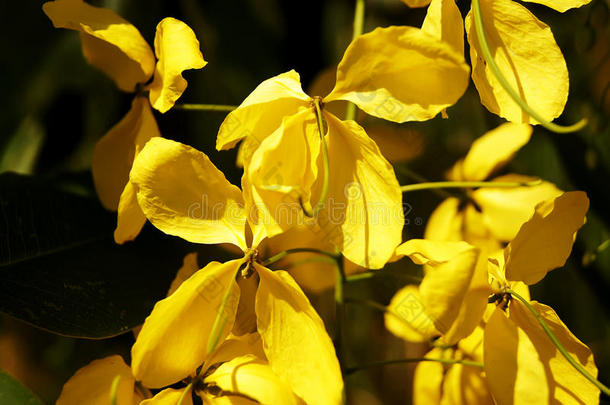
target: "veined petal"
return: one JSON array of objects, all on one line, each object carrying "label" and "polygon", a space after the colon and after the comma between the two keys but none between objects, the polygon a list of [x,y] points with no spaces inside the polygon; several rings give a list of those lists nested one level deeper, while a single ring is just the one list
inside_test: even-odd
[{"label": "veined petal", "polygon": [[151,104],[154,108],[163,113],[172,108],[175,102],[182,94],[187,86],[187,82],[182,76],[182,71],[190,69],[202,69],[207,63],[203,58],[199,47],[199,43],[192,29],[183,22],[167,16],[157,26],[154,44],[157,61],[153,82],[148,87],[150,91],[149,96]]},{"label": "veined petal", "polygon": [[248,355],[266,363],[266,357],[263,350],[261,338],[259,334],[255,332],[237,336],[230,334],[206,360],[202,369],[203,370],[207,370],[212,366],[218,363],[222,363],[230,361],[235,358]]},{"label": "veined petal", "polygon": [[149,139],[161,136],[148,101],[142,97],[135,97],[130,110],[127,115],[99,140],[93,152],[92,167],[94,182],[99,197],[104,207],[110,210],[117,210],[120,198],[129,179],[129,175],[135,155],[142,149]]},{"label": "veined petal", "polygon": [[246,215],[244,211],[241,192],[239,188],[229,183],[222,172],[216,168],[206,155],[186,145],[162,138],[156,138],[149,142],[136,158],[130,175],[131,181],[136,188],[140,207],[150,222],[165,233],[181,237],[191,242],[212,244],[219,243],[232,243],[246,250],[245,233]]},{"label": "veined petal", "polygon": [[[304,93],[301,87],[299,74],[292,70],[264,81],[241,103],[239,107],[227,115],[219,130],[216,145],[217,150],[231,149],[241,140],[247,137],[254,138],[250,142],[250,150],[255,150],[255,146],[279,127],[284,117],[295,114],[302,108],[310,107],[311,98]],[[249,160],[246,153],[245,161]]]},{"label": "veined petal", "polygon": [[469,67],[465,63],[463,56],[433,36],[413,27],[402,26],[376,29],[355,39],[348,47],[337,69],[337,80],[335,88],[324,100],[328,101],[340,99],[351,101],[367,113],[393,122],[421,121],[433,118],[442,110],[454,104],[463,94],[468,84]]},{"label": "veined petal", "polygon": [[130,369],[119,355],[114,355],[102,359],[96,360],[77,371],[64,385],[61,393],[56,403],[58,405],[79,405],[83,404],[98,405],[108,405],[111,400],[111,387],[113,382],[116,377],[120,377],[116,397],[116,405],[137,405],[134,401],[134,389],[135,379],[132,374]]},{"label": "veined petal", "polygon": [[420,296],[417,285],[407,285],[399,290],[392,298],[384,315],[385,326],[392,334],[409,342],[423,342],[439,336],[441,334],[436,328],[432,320],[428,316]]},{"label": "veined petal", "polygon": [[190,388],[187,393],[185,390],[187,388],[175,389],[169,388],[159,392],[152,398],[143,401],[138,405],[177,405],[182,398],[181,405],[193,405],[191,390]]},{"label": "veined petal", "polygon": [[248,211],[255,209],[259,211],[259,216],[266,229],[266,234],[270,237],[289,229],[303,222],[303,212],[300,202],[311,205],[317,203],[312,198],[312,189],[318,176],[318,157],[320,153],[320,137],[314,112],[309,109],[294,115],[285,117],[281,125],[274,133],[263,140],[254,154],[245,172],[247,179],[241,180],[245,190],[249,188],[250,194],[244,194],[245,198],[251,197],[252,201],[245,199]]},{"label": "veined petal", "polygon": [[584,192],[567,192],[553,200],[549,200],[538,204],[531,219],[523,224],[514,240],[504,249],[506,280],[522,281],[529,285],[535,284],[543,278],[547,272],[564,265],[571,251],[577,231],[584,223],[589,204],[589,200]]},{"label": "veined petal", "polygon": [[524,146],[529,140],[533,130],[530,125],[524,124],[505,123],[490,131],[474,141],[468,153],[464,159],[461,166],[462,171],[461,180],[476,181],[484,180],[492,173],[506,164],[522,146]]},{"label": "veined petal", "polygon": [[422,31],[435,37],[439,40],[446,42],[457,52],[462,55],[464,54],[464,35],[463,20],[460,12],[454,0],[432,0],[428,8],[427,13],[422,26]]},{"label": "veined petal", "polygon": [[[558,197],[563,192],[551,183],[542,180],[540,184],[529,186],[506,188],[480,188],[472,192],[471,196],[481,209],[483,222],[494,237],[502,241],[509,241],[514,239],[521,226],[533,215],[535,207],[540,202]],[[531,182],[537,179],[519,175],[510,174],[496,178],[492,181],[507,182]]]},{"label": "veined petal", "polygon": [[404,223],[402,200],[402,193],[392,167],[381,154],[378,147],[355,121],[341,121],[329,113],[325,115],[329,130],[327,137],[330,172],[329,192],[325,207],[319,214],[317,219],[320,226],[326,233],[335,235],[331,241],[351,262],[366,268],[377,269],[383,267],[392,256],[396,247],[402,239],[402,230]]},{"label": "veined petal", "polygon": [[[525,332],[514,323],[500,308],[496,307],[485,328],[484,343],[484,369],[487,376],[487,383],[490,391],[497,405],[508,405],[526,403],[545,404],[549,403],[550,397],[547,378],[543,364],[540,359],[536,349]],[[510,305],[515,304],[514,299]]]},{"label": "veined petal", "polygon": [[235,278],[242,260],[234,260],[226,263],[212,262],[181,284],[173,294],[158,302],[144,324],[132,349],[132,369],[136,378],[149,388],[158,388],[172,384],[194,373],[197,367],[203,363],[207,355],[207,342],[226,291],[230,288],[230,295],[222,316],[226,322],[221,338],[228,335],[233,325],[240,294]]},{"label": "veined petal", "polygon": [[[543,365],[547,376],[547,382],[550,396],[554,398],[554,403],[565,404],[591,404],[598,403],[600,391],[589,381],[571,366],[551,341],[535,318],[520,300],[512,300],[509,309],[510,319],[525,335],[537,352],[538,361]],[[544,319],[552,331],[573,358],[593,376],[597,377],[597,368],[594,362],[593,355],[589,348],[576,338],[559,318],[552,308],[532,300],[531,304],[534,308]],[[529,398],[526,395],[523,399]]]},{"label": "veined petal", "polygon": [[43,4],[43,11],[52,20],[54,27],[71,29],[81,33],[81,38],[83,53],[87,61],[111,77],[122,91],[133,92],[138,84],[147,82],[154,72],[155,60],[152,51],[140,33],[134,26],[111,10],[92,6],[81,0],[57,0]]},{"label": "veined petal", "polygon": [[[480,0],[481,12],[490,49],[496,63],[512,88],[519,93],[522,99],[545,119],[551,121],[562,113],[567,100],[569,83],[567,68],[562,54],[549,27],[538,19],[523,6],[512,0]],[[471,10],[465,21],[467,36],[470,45],[470,52],[473,69],[472,77],[481,99],[482,104],[491,112],[513,122],[537,124],[504,90],[489,67],[484,61],[476,35]]]},{"label": "veined petal", "polygon": [[416,263],[430,265],[419,287],[419,292],[424,310],[428,316],[433,322],[437,330],[444,334],[449,331],[457,317],[473,276],[479,253],[478,249],[464,242],[435,241],[412,239],[397,247],[397,254],[406,254]]},{"label": "veined petal", "polygon": [[146,221],[146,217],[139,206],[135,189],[132,183],[128,181],[123,191],[118,205],[117,226],[114,232],[114,239],[117,244],[121,244],[134,239],[140,232]]},{"label": "veined petal", "polygon": [[564,12],[568,10],[573,8],[577,8],[590,3],[592,0],[525,0],[523,1],[542,4],[555,10],[560,12]]},{"label": "veined petal", "polygon": [[462,229],[463,217],[459,210],[460,206],[459,198],[451,197],[446,199],[433,211],[428,220],[425,231],[424,238],[430,240],[445,241],[458,241],[462,240]]},{"label": "veined petal", "polygon": [[336,405],[341,403],[343,383],[339,364],[331,341],[319,316],[313,308],[304,294],[289,274],[283,271],[271,271],[259,265],[254,265],[260,277],[260,283],[256,299],[256,310],[258,322],[258,329],[263,341],[263,346],[271,367],[280,378],[289,383],[295,393],[308,404],[314,405],[323,404]]},{"label": "veined petal", "polygon": [[253,399],[262,404],[275,404],[290,405],[305,404],[302,400],[294,394],[290,386],[276,375],[268,364],[252,355],[244,355],[222,364],[211,374],[203,381],[208,384],[213,384],[226,392],[240,394]]}]

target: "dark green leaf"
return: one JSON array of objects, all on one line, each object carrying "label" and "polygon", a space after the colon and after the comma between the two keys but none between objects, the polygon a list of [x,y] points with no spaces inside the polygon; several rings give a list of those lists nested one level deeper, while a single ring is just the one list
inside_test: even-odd
[{"label": "dark green leaf", "polygon": [[0,369],[0,404],[11,405],[43,405],[43,403],[26,387],[10,375],[4,371]]},{"label": "dark green leaf", "polygon": [[164,297],[170,282],[180,265],[188,246],[179,239],[167,237],[148,225],[136,241],[118,247],[112,240],[116,214],[105,211],[96,199],[77,194],[63,184],[46,180],[7,173],[0,176],[0,311],[52,332],[73,337],[101,338],[120,334],[143,322],[156,301]]}]

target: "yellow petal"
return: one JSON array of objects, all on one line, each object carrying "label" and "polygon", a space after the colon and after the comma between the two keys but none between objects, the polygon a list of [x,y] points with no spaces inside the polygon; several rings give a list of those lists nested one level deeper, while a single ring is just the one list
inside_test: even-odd
[{"label": "yellow petal", "polygon": [[589,202],[585,192],[566,192],[556,199],[543,202],[538,205],[532,218],[522,226],[514,240],[507,246],[504,252],[505,262],[505,271],[507,280],[522,281],[529,285],[535,284],[543,278],[547,272],[564,265],[571,251],[577,231],[584,224]]},{"label": "yellow petal", "polygon": [[363,267],[376,269],[383,267],[392,256],[395,248],[402,241],[402,230],[404,222],[402,202],[402,193],[392,167],[381,154],[377,146],[355,121],[341,121],[330,114],[325,114],[329,130],[327,138],[330,172],[329,194],[325,207],[318,217],[318,224],[329,234],[337,234],[332,243],[352,262]]},{"label": "yellow petal", "polygon": [[253,194],[243,194],[247,197],[251,196],[252,200],[246,199],[247,211],[258,210],[259,221],[264,224],[267,236],[274,236],[303,222],[303,212],[300,201],[311,206],[316,204],[317,200],[312,202],[312,189],[318,176],[318,157],[320,153],[320,138],[315,115],[312,110],[308,109],[294,115],[285,117],[280,127],[272,134],[263,140],[254,154],[246,171],[247,180],[242,181],[244,189],[255,188],[249,191]]},{"label": "yellow petal", "polygon": [[239,188],[229,183],[222,172],[217,169],[205,154],[183,144],[161,138],[155,138],[148,143],[135,160],[130,176],[138,194],[138,203],[150,222],[165,233],[181,237],[191,242],[212,244],[219,243],[231,243],[245,250],[247,245],[244,239],[246,217]]},{"label": "yellow petal", "polygon": [[304,404],[303,401],[294,394],[290,386],[276,375],[268,364],[264,362],[252,355],[246,355],[235,358],[228,362],[222,364],[211,374],[203,381],[208,384],[213,384],[227,392],[240,394],[256,400],[262,404],[274,404],[291,405]]},{"label": "yellow petal", "polygon": [[221,337],[227,336],[233,325],[239,299],[239,289],[234,280],[241,261],[235,260],[223,264],[213,261],[182,284],[173,294],[157,303],[145,323],[132,348],[132,367],[135,377],[147,387],[158,388],[172,384],[194,373],[197,367],[203,363],[207,355],[207,342],[227,288],[231,289],[228,303],[222,315],[225,322],[225,327]]},{"label": "yellow petal", "polygon": [[[473,199],[481,209],[483,222],[494,237],[502,241],[509,241],[515,238],[521,226],[533,215],[536,205],[542,201],[552,199],[560,195],[561,191],[551,183],[544,181],[534,186],[528,186],[508,188],[480,188],[474,191],[471,195]],[[493,181],[508,182],[532,182],[537,178],[511,174],[494,178]]]},{"label": "yellow petal", "polygon": [[422,26],[422,31],[435,37],[439,40],[446,42],[458,53],[464,55],[464,35],[463,20],[460,12],[454,0],[432,0],[427,10],[427,13]]},{"label": "yellow petal", "polygon": [[167,16],[157,25],[155,39],[155,53],[158,59],[153,80],[149,87],[149,96],[151,104],[154,108],[163,113],[172,108],[175,102],[182,94],[187,86],[187,82],[182,76],[182,71],[190,69],[202,69],[207,63],[203,58],[199,47],[199,43],[192,29],[183,22]]},{"label": "yellow petal", "polygon": [[343,382],[339,364],[331,341],[320,318],[296,283],[289,274],[283,271],[271,271],[259,265],[254,265],[261,279],[256,299],[256,310],[258,321],[258,329],[263,341],[263,346],[271,367],[280,378],[289,383],[295,393],[308,404],[341,404]]},{"label": "yellow petal", "polygon": [[462,172],[461,179],[471,181],[477,181],[485,179],[496,170],[506,164],[514,155],[518,150],[528,142],[532,133],[532,126],[525,124],[505,123],[490,131],[474,141],[461,166]]},{"label": "yellow petal", "polygon": [[[544,367],[532,342],[528,339],[527,334],[512,321],[506,315],[500,308],[496,307],[485,328],[484,345],[484,369],[486,373],[488,386],[490,391],[498,405],[527,403],[536,404],[549,404],[550,395]],[[515,303],[511,302],[511,306]]]},{"label": "yellow petal", "polygon": [[140,232],[146,221],[146,217],[139,206],[135,189],[132,183],[128,181],[121,196],[118,207],[118,213],[117,226],[114,232],[114,239],[116,243],[121,244],[125,242],[133,240]]},{"label": "yellow petal", "polygon": [[412,8],[426,7],[429,3],[430,5],[431,0],[401,0],[403,3]]},{"label": "yellow petal", "polygon": [[542,4],[555,10],[560,12],[564,12],[568,10],[573,8],[577,8],[590,3],[592,0],[525,0],[523,1]]},{"label": "yellow petal", "polygon": [[[538,19],[523,6],[512,0],[480,0],[481,10],[490,49],[496,63],[512,88],[519,93],[522,99],[545,119],[551,121],[561,114],[567,100],[569,83],[567,68],[562,54],[549,27]],[[483,105],[490,111],[512,122],[536,124],[507,94],[483,59],[470,12],[466,18],[466,28],[473,68],[472,78],[478,91]]]},{"label": "yellow petal", "polygon": [[426,240],[411,239],[397,248],[397,254],[404,254],[408,256],[416,263],[430,265],[419,287],[419,292],[422,304],[427,315],[433,322],[437,330],[444,334],[449,331],[457,317],[474,273],[475,266],[477,262],[479,250],[464,242],[451,242],[447,241],[439,242]]},{"label": "yellow petal", "polygon": [[127,115],[106,134],[97,144],[93,152],[92,167],[94,182],[99,197],[104,207],[110,210],[117,210],[120,198],[129,179],[129,175],[135,155],[140,151],[149,139],[160,136],[156,122],[148,101],[142,97],[137,97],[133,100],[131,108]]},{"label": "yellow petal", "polygon": [[[413,405],[441,405],[442,390],[444,375],[444,365],[438,362],[428,361],[417,363],[414,374],[413,385]],[[438,358],[442,357],[442,349],[436,348],[426,354],[426,357],[433,358]]]},{"label": "yellow petal", "polygon": [[190,278],[193,274],[197,272],[200,268],[198,264],[197,253],[188,253],[184,258],[182,267],[178,271],[169,288],[167,295],[168,296],[172,295],[178,288],[181,284]]},{"label": "yellow petal", "polygon": [[418,287],[414,285],[408,285],[399,290],[392,298],[387,308],[384,318],[386,327],[392,334],[409,342],[423,342],[439,336],[440,332],[436,328],[433,322],[427,315],[418,290]]},{"label": "yellow petal", "polygon": [[425,239],[443,241],[443,240],[452,241],[457,241],[462,240],[462,216],[459,211],[460,205],[460,199],[452,197],[444,200],[433,212],[430,216],[426,225],[426,229],[424,235]]},{"label": "yellow petal", "polygon": [[233,148],[242,138],[252,137],[250,149],[255,151],[255,146],[279,127],[284,117],[295,114],[302,108],[309,107],[311,99],[302,90],[298,73],[292,70],[262,82],[240,105],[237,109],[228,114],[220,127],[216,143],[217,150],[223,150]]},{"label": "yellow petal", "polygon": [[230,334],[206,360],[201,370],[207,370],[219,363],[227,362],[237,357],[249,355],[250,356],[254,356],[257,360],[266,361],[266,357],[263,350],[261,338],[259,334],[255,332],[237,336]]},{"label": "yellow petal", "polygon": [[52,21],[55,28],[66,28],[81,32],[81,37],[83,52],[88,62],[92,64],[114,80],[118,87],[124,91],[133,92],[138,84],[147,82],[152,75],[154,70],[155,60],[152,51],[138,30],[127,21],[109,9],[94,7],[80,0],[57,0],[43,4],[43,11]]},{"label": "yellow petal", "polygon": [[[175,405],[179,403],[182,405],[193,405],[191,389],[185,392],[185,388],[180,389],[176,389],[168,388],[158,393],[152,398],[143,401],[138,405]],[[178,401],[182,400],[182,402]]]},{"label": "yellow petal", "polygon": [[476,367],[465,366],[460,364],[456,364],[451,366],[445,376],[442,388],[443,398],[441,405],[493,405],[494,402],[488,390],[484,372]]},{"label": "yellow petal", "polygon": [[[555,399],[554,403],[563,404],[591,404],[598,403],[600,391],[582,375],[574,369],[551,341],[530,311],[519,300],[513,300],[509,306],[510,319],[527,337],[537,352],[538,361],[544,365],[550,395]],[[571,356],[593,376],[597,377],[597,369],[590,349],[574,336],[551,308],[545,305],[532,301],[531,304],[537,312],[541,315],[555,335]]]},{"label": "yellow petal", "polygon": [[472,277],[460,306],[456,317],[451,326],[442,338],[444,343],[449,345],[453,345],[472,335],[473,330],[481,323],[488,302],[488,298],[491,293],[490,287],[488,281],[488,264],[487,255],[481,253],[478,257],[473,273]]},{"label": "yellow petal", "polygon": [[96,360],[79,370],[66,382],[56,403],[58,405],[79,405],[83,404],[94,405],[106,405],[110,404],[111,398],[111,387],[114,380],[117,376],[120,378],[116,395],[117,405],[135,405],[134,398],[134,387],[135,381],[130,369],[119,355],[114,355],[102,359]]},{"label": "yellow petal", "polygon": [[469,67],[465,63],[463,56],[452,49],[451,46],[414,27],[398,27],[378,28],[371,32],[360,36],[349,45],[337,69],[337,82],[333,92],[323,100],[328,101],[340,99],[351,101],[367,113],[393,122],[421,121],[433,118],[442,110],[454,104],[463,94],[468,84]]}]

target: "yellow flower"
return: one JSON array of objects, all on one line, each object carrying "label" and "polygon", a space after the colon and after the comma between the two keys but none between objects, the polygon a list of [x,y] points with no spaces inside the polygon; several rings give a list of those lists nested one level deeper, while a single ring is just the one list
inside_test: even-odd
[{"label": "yellow flower", "polygon": [[[589,202],[584,192],[568,192],[554,199],[538,204],[533,217],[523,225],[514,240],[505,248],[503,253],[490,260],[490,274],[493,289],[498,299],[496,307],[485,326],[484,349],[484,363],[490,391],[498,404],[522,403],[526,401],[536,403],[597,403],[599,399],[599,390],[571,366],[545,333],[534,316],[523,302],[506,292],[512,282],[522,282],[529,285],[537,283],[551,270],[563,266],[572,248],[577,230],[584,224]],[[528,302],[546,323],[571,356],[594,377],[598,374],[591,351],[571,333],[551,308],[535,301]]]},{"label": "yellow flower", "polygon": [[[542,201],[558,196],[562,192],[549,182],[541,181],[540,184],[506,188],[480,188],[471,192],[468,203],[464,205],[456,198],[448,198],[437,207],[429,219],[424,238],[434,240],[464,240],[478,247],[486,250],[485,255],[491,254],[501,246],[495,241],[506,242],[514,238],[522,224],[530,218],[536,205]],[[526,124],[505,123],[490,131],[474,141],[466,157],[455,164],[448,174],[449,179],[457,181],[483,181],[506,164],[519,149],[529,141],[533,128]],[[493,179],[492,181],[526,183],[537,179],[515,174],[507,174]],[[477,210],[472,202],[476,204]]]},{"label": "yellow flower", "polygon": [[[245,167],[242,185],[247,203],[256,207],[270,237],[305,222],[302,207],[315,207],[321,199],[322,208],[316,218],[325,235],[350,261],[367,268],[381,268],[391,256],[395,247],[400,243],[403,223],[401,192],[392,167],[381,154],[378,147],[355,121],[341,121],[324,108],[325,103],[340,100],[352,101],[369,114],[395,122],[430,119],[455,102],[463,93],[467,85],[468,68],[462,57],[448,46],[414,27],[379,28],[359,37],[351,43],[337,69],[336,85],[327,97],[313,99],[303,92],[298,74],[292,70],[262,82],[238,108],[228,115],[218,131],[217,150],[230,149],[243,139],[240,160]],[[322,121],[327,123],[325,131],[318,126],[318,107]]]},{"label": "yellow flower", "polygon": [[412,239],[397,247],[395,258],[407,256],[417,264],[426,265],[424,278],[419,286],[408,285],[397,292],[391,300],[385,318],[386,328],[395,335],[411,342],[430,341],[441,336],[442,344],[453,345],[463,338],[471,334],[480,321],[487,304],[489,292],[486,269],[477,265],[480,250],[465,242],[435,241],[420,239]]},{"label": "yellow flower", "polygon": [[[118,210],[118,221],[114,236],[117,243],[123,243],[137,237],[146,219],[137,204],[133,188],[129,181],[129,173],[134,158],[150,138],[161,136],[150,106],[163,113],[170,109],[186,88],[187,82],[180,74],[186,69],[201,69],[207,64],[202,57],[194,32],[184,23],[173,18],[165,18],[157,26],[154,43],[155,54],[135,27],[111,10],[91,6],[81,0],[57,0],[43,4],[43,10],[57,28],[65,28],[79,31],[83,53],[88,62],[108,75],[122,91],[137,93],[128,114],[105,135],[98,142],[94,151],[92,165],[95,186],[103,205],[110,210]],[[148,97],[143,96],[142,92],[148,92]]]},{"label": "yellow flower", "polygon": [[[492,56],[509,85],[518,93],[523,100],[546,120],[551,121],[562,113],[567,100],[569,83],[565,61],[549,27],[539,20],[522,5],[512,0],[479,0],[486,34]],[[484,60],[473,22],[473,13],[471,9],[465,20],[465,27],[470,47],[470,59],[472,63],[472,77],[483,105],[490,111],[512,122],[538,124],[506,92],[488,65]],[[422,29],[428,33],[452,45],[456,51],[464,53],[462,16],[454,0],[403,0],[409,7],[422,7],[430,4]],[[532,2],[542,4],[561,12],[587,4],[591,0],[529,0]]]},{"label": "yellow flower", "polygon": [[[130,177],[135,189],[140,207],[150,222],[164,232],[197,243],[232,243],[244,252],[244,258],[223,263],[212,262],[186,280],[167,298],[158,302],[144,324],[132,349],[132,367],[135,377],[151,387],[167,386],[189,376],[206,358],[215,346],[215,339],[221,339],[242,325],[236,320],[245,310],[253,314],[256,328],[262,339],[264,353],[274,373],[308,404],[340,404],[343,384],[340,370],[333,346],[322,321],[292,277],[284,271],[271,271],[259,264],[256,249],[266,235],[263,224],[251,223],[243,204],[242,194],[238,188],[230,184],[204,153],[173,141],[155,138],[150,140],[135,159]],[[253,294],[247,292],[247,282],[258,278],[260,283]]]}]

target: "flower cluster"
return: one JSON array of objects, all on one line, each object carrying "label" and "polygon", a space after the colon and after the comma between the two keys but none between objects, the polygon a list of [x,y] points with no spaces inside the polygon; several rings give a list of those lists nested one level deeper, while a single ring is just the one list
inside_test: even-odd
[{"label": "flower cluster", "polygon": [[[97,360],[78,371],[65,385],[57,404],[191,404],[195,395],[205,404],[340,404],[344,399],[344,361],[342,357],[343,287],[348,272],[374,273],[405,256],[425,267],[422,282],[401,287],[384,311],[387,330],[408,342],[426,342],[431,348],[415,371],[414,402],[418,404],[453,403],[596,403],[601,389],[591,351],[571,333],[551,308],[530,299],[528,287],[566,263],[579,228],[584,224],[589,202],[585,192],[563,192],[550,182],[514,173],[491,178],[532,137],[533,124],[560,127],[550,122],[563,111],[568,91],[567,68],[549,28],[513,0],[475,0],[465,22],[473,79],[484,107],[508,121],[475,141],[467,155],[455,164],[439,187],[463,187],[465,194],[445,199],[430,216],[424,238],[403,241],[404,214],[403,195],[412,185],[400,186],[392,166],[363,127],[349,114],[345,119],[330,112],[329,104],[341,101],[352,103],[370,116],[397,123],[430,120],[458,101],[468,86],[470,69],[464,57],[464,22],[454,0],[404,1],[410,6],[429,6],[423,27],[392,26],[356,36],[337,65],[335,87],[325,97],[311,97],[302,90],[299,74],[292,70],[266,79],[226,116],[217,133],[217,150],[231,149],[240,143],[241,187],[234,186],[203,152],[161,136],[151,109],[164,113],[172,108],[187,86],[181,72],[206,66],[193,31],[183,22],[167,17],[157,25],[153,52],[135,27],[110,10],[94,7],[79,0],[55,0],[42,7],[55,26],[79,31],[84,57],[111,78],[120,90],[136,93],[130,112],[96,144],[92,165],[96,188],[104,207],[119,211],[114,241],[121,244],[136,238],[146,220],[163,232],[197,244],[222,244],[240,252],[238,258],[223,263],[211,261],[200,270],[194,253],[187,256],[165,299],[158,302],[137,332],[129,367],[119,355]],[[323,257],[338,269],[336,282],[310,277],[304,283],[287,271],[271,269],[272,263],[295,264],[284,257],[296,253]],[[319,290],[334,284],[337,309],[334,343],[302,288]],[[562,12],[585,1],[540,1]]]}]

